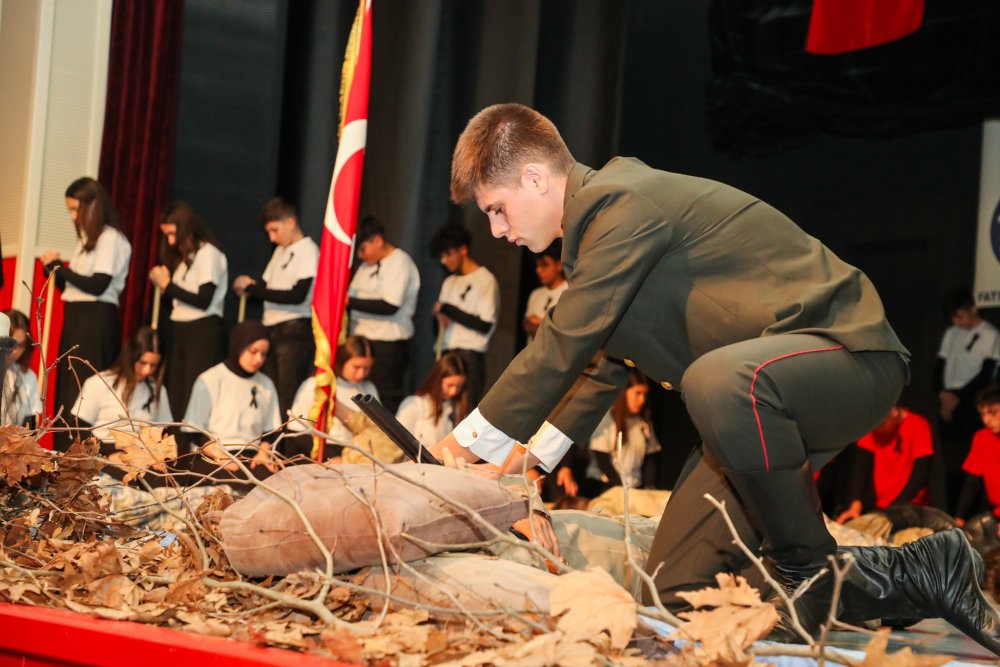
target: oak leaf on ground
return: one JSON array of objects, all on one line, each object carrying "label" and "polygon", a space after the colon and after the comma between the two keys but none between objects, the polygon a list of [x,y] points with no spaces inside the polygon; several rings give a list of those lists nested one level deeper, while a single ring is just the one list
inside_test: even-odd
[{"label": "oak leaf on ground", "polygon": [[603,632],[609,636],[613,648],[621,650],[628,644],[637,625],[636,603],[630,594],[615,581],[607,571],[599,568],[591,568],[586,571],[576,571],[561,575],[555,582],[550,594],[550,614],[558,619],[557,626],[571,638],[590,639]]},{"label": "oak leaf on ground", "polygon": [[122,481],[126,485],[136,478],[143,476],[148,469],[152,468],[162,472],[167,472],[166,461],[177,458],[177,446],[173,435],[162,436],[164,429],[160,427],[142,426],[138,435],[132,432],[112,431],[115,443],[117,459],[128,471]]},{"label": "oak leaf on ground", "polygon": [[16,485],[24,479],[37,474],[43,470],[50,469],[51,456],[48,451],[40,447],[29,430],[14,426],[0,426],[0,479],[10,486]]},{"label": "oak leaf on ground", "polygon": [[321,634],[322,641],[334,658],[353,663],[360,663],[364,661],[363,647],[361,643],[351,630],[339,628],[326,628]]},{"label": "oak leaf on ground", "polygon": [[858,667],[938,667],[952,660],[952,656],[947,656],[927,654],[915,654],[909,646],[890,654],[885,653],[888,643],[888,629],[882,629],[874,636],[866,647],[865,658]]},{"label": "oak leaf on ground", "polygon": [[[748,585],[745,579],[721,572],[715,576],[719,586],[680,594],[699,610],[682,612],[678,615],[687,621],[668,638],[700,642],[701,646],[690,651],[719,663],[746,664],[752,662],[744,650],[756,641],[765,637],[780,619],[773,604],[761,601],[758,593]],[[710,611],[699,608],[713,606]]]}]

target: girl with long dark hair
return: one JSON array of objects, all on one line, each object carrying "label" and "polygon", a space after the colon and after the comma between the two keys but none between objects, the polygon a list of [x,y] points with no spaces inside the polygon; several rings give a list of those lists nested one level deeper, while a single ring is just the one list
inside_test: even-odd
[{"label": "girl with long dark hair", "polygon": [[129,337],[115,361],[108,370],[92,376],[85,381],[72,411],[82,429],[91,429],[93,436],[105,443],[114,443],[113,431],[129,430],[138,432],[142,422],[173,422],[171,407],[163,385],[163,371],[159,339],[153,329],[142,327]]},{"label": "girl with long dark hair", "polygon": [[223,320],[223,304],[228,278],[227,261],[215,238],[202,219],[189,204],[179,201],[171,204],[164,210],[159,223],[162,234],[161,245],[161,264],[152,268],[149,274],[150,280],[161,289],[164,295],[172,299],[171,324],[172,332],[169,356],[167,384],[171,404],[181,411],[187,406],[192,386],[201,373],[222,361],[226,356],[226,338]]},{"label": "girl with long dark hair", "polygon": [[456,353],[447,353],[437,361],[423,383],[412,396],[407,397],[401,404],[397,413],[397,419],[426,447],[433,446],[450,432],[468,413],[469,399],[466,382],[466,370],[464,360]]},{"label": "girl with long dark hair", "polygon": [[618,433],[622,436],[619,466],[633,488],[655,487],[657,454],[662,449],[653,428],[647,401],[649,386],[648,381],[642,373],[633,370],[625,389],[594,433],[590,443],[590,447],[606,485],[611,486],[621,485],[622,481],[612,462],[616,455]]},{"label": "girl with long dark hair", "polygon": [[[96,371],[108,368],[117,355],[120,339],[118,316],[119,296],[126,282],[132,250],[129,241],[119,229],[116,210],[103,186],[92,178],[84,177],[73,182],[65,191],[65,202],[76,231],[77,242],[68,265],[61,259],[59,251],[49,250],[42,254],[41,259],[47,275],[55,270],[56,285],[61,291],[64,304],[64,316],[58,354],[62,355],[75,346],[72,355],[87,360]],[[61,407],[67,410],[76,402],[80,384],[95,372],[81,363],[71,365],[65,361],[59,364],[56,377],[56,411]],[[69,444],[58,437],[55,445],[60,448]]]}]

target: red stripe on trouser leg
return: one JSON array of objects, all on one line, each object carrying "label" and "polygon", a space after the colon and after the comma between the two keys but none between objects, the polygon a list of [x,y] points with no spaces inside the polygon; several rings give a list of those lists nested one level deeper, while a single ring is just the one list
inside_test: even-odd
[{"label": "red stripe on trouser leg", "polygon": [[818,352],[833,351],[843,349],[844,345],[839,345],[834,347],[806,350],[790,353],[768,360],[762,363],[755,369],[750,388],[750,395],[760,437],[765,466],[765,470],[769,471],[769,461],[766,442],[759,413],[757,409],[757,401],[754,394],[754,390],[758,374],[764,367],[774,362],[789,358],[806,354]]}]

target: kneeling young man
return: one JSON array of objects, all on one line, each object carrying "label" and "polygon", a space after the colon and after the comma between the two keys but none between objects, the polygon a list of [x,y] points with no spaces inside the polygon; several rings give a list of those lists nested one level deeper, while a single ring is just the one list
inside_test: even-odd
[{"label": "kneeling young man", "polygon": [[[634,366],[669,390],[680,390],[704,443],[686,468],[663,517],[647,563],[665,603],[677,609],[684,603],[675,593],[712,584],[716,571],[745,571],[748,563],[733,545],[721,516],[701,497],[706,491],[725,501],[745,542],[763,553],[781,585],[789,591],[820,572],[838,550],[823,521],[811,473],[847,444],[873,429],[892,408],[906,380],[909,354],[892,331],[872,282],[775,209],[751,195],[714,181],[655,170],[634,159],[616,158],[597,170],[575,162],[552,122],[521,104],[503,104],[484,109],[469,122],[454,151],[450,191],[455,202],[474,200],[488,218],[494,236],[539,252],[559,236],[564,240],[562,261],[569,287],[530,345],[514,359],[474,412],[432,449],[520,470],[523,460],[513,452],[516,441],[529,442],[528,464],[552,470],[572,442],[585,440],[622,390]],[[942,616],[995,652],[1000,652],[1000,622],[978,590],[973,552],[960,533],[948,531],[892,552],[853,548],[857,563],[842,596],[844,619]],[[827,617],[833,585],[831,575],[820,576],[794,606],[801,624],[813,634]],[[794,639],[787,618],[774,637]]]}]

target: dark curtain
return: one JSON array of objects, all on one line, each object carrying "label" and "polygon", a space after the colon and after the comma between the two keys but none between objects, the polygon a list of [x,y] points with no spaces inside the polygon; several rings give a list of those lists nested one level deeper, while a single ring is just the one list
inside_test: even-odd
[{"label": "dark curtain", "polygon": [[[373,214],[385,224],[390,240],[414,257],[421,277],[410,388],[419,383],[433,362],[433,335],[430,311],[444,276],[437,260],[429,255],[429,239],[437,228],[452,219],[464,222],[474,237],[472,255],[497,276],[502,289],[500,319],[487,356],[488,381],[495,379],[514,355],[525,291],[537,285],[522,282],[522,262],[534,262],[522,250],[492,240],[485,218],[474,206],[459,208],[449,203],[450,160],[454,143],[470,116],[487,105],[502,102],[520,102],[537,108],[557,123],[575,158],[596,167],[616,155],[628,4],[622,3],[522,0],[499,2],[467,2],[463,0],[376,0],[373,9],[373,69],[369,123],[360,215]],[[327,3],[313,0],[294,4],[289,17],[289,41],[279,191],[299,203],[304,229],[314,233],[320,229],[336,148],[337,90],[344,38],[357,2]],[[533,281],[533,270],[524,274]]]},{"label": "dark curtain", "polygon": [[108,189],[120,215],[122,230],[132,243],[132,259],[120,311],[123,336],[149,320],[153,289],[147,277],[148,271],[157,261],[159,230],[156,222],[170,195],[174,155],[174,140],[177,112],[181,33],[184,5],[183,0],[144,0],[140,2],[115,2],[113,7],[106,106],[99,174],[99,179]]},{"label": "dark curtain", "polygon": [[859,137],[889,137],[982,123],[983,118],[1000,114],[1000,42],[996,37],[1000,24],[1000,4],[992,0],[925,0],[923,22],[914,33],[887,44],[836,55],[811,55],[805,48],[813,0],[790,0],[782,4],[769,0],[713,0],[709,14],[712,47],[712,77],[707,90],[707,122],[714,149],[735,156],[774,153],[825,133]]}]

